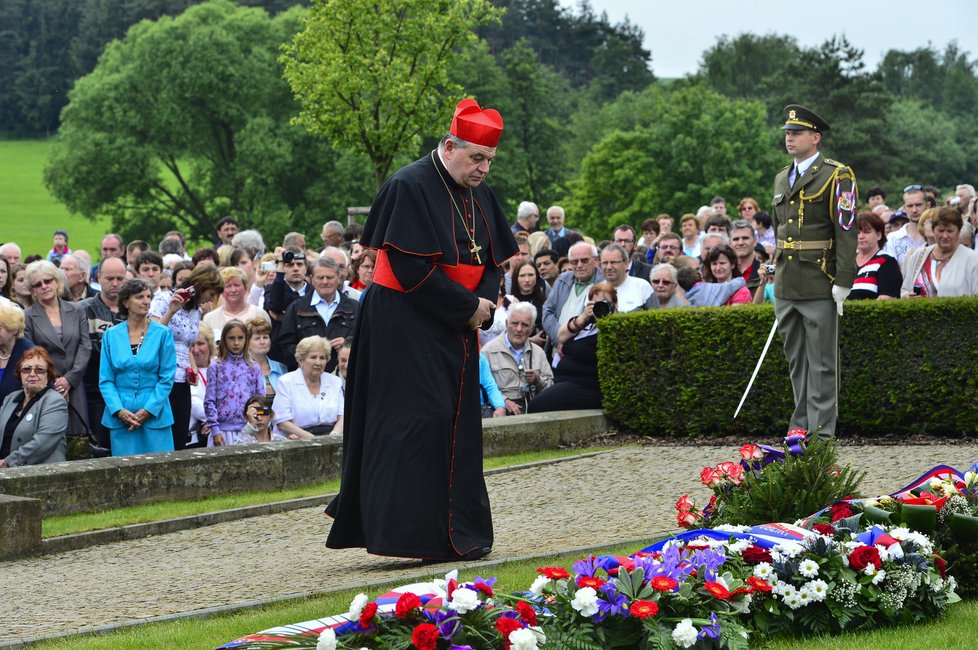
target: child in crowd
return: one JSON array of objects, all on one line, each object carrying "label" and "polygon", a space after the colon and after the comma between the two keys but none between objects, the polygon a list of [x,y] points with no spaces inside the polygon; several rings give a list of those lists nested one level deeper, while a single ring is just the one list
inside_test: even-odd
[{"label": "child in crowd", "polygon": [[279,432],[270,425],[274,416],[274,412],[268,404],[268,399],[263,395],[257,394],[251,396],[246,402],[244,413],[247,422],[239,433],[235,444],[245,444],[266,442],[290,439]]},{"label": "child in crowd", "polygon": [[247,351],[250,337],[247,327],[240,320],[232,320],[224,325],[218,349],[218,360],[208,368],[206,391],[204,403],[207,425],[211,429],[207,446],[233,445],[246,423],[245,410],[249,397],[256,394],[264,394],[265,382],[258,364],[253,361]]},{"label": "child in crowd", "polygon": [[68,245],[68,235],[66,231],[58,229],[53,233],[53,245],[47,256],[47,260],[55,264],[60,266],[60,262],[64,255],[71,254],[71,251]]},{"label": "child in crowd", "polygon": [[333,374],[341,379],[341,394],[345,396],[345,388],[348,365],[353,341],[352,337],[347,337],[344,341],[338,353],[338,362]]}]

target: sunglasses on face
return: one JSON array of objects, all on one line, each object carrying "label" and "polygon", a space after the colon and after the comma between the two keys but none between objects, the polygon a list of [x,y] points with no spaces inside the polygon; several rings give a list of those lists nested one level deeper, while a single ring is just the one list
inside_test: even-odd
[{"label": "sunglasses on face", "polygon": [[39,375],[45,375],[48,371],[47,367],[33,366],[25,366],[21,368],[21,374],[24,375],[36,374]]},{"label": "sunglasses on face", "polygon": [[32,284],[31,287],[33,289],[37,289],[43,286],[47,286],[54,282],[54,278],[45,278],[39,281]]}]

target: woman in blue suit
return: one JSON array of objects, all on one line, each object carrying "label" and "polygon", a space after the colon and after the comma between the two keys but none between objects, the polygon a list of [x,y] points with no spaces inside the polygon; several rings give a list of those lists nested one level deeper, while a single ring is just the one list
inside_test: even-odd
[{"label": "woman in blue suit", "polygon": [[102,340],[99,386],[106,405],[101,423],[109,429],[113,456],[166,451],[173,451],[172,426],[174,422],[169,401],[176,368],[176,356],[172,334],[168,328],[147,318],[152,299],[152,290],[146,282],[137,279],[128,281],[121,288],[118,299],[119,311],[128,320],[106,330]]}]

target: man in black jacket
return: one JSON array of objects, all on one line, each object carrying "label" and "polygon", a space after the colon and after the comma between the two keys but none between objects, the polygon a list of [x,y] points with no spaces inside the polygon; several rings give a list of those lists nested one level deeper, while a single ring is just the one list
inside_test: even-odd
[{"label": "man in black jacket", "polygon": [[326,367],[326,372],[331,372],[337,366],[338,352],[346,337],[353,335],[360,304],[337,291],[343,285],[336,261],[324,256],[314,263],[312,271],[312,286],[315,291],[307,291],[304,296],[292,302],[288,307],[275,340],[274,358],[286,364],[290,370],[296,369],[295,349],[298,342],[307,336],[319,335],[329,340],[332,348],[331,358]]}]

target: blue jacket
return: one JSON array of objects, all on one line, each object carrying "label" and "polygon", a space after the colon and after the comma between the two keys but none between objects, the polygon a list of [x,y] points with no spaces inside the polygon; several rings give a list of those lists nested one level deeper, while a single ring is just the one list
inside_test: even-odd
[{"label": "blue jacket", "polygon": [[144,423],[144,428],[162,428],[171,426],[174,422],[169,402],[169,397],[173,384],[176,367],[176,356],[172,332],[165,326],[150,320],[148,331],[138,352],[134,357],[131,352],[126,321],[106,330],[103,336],[99,375],[99,387],[106,405],[101,424],[109,428],[118,428],[123,425],[114,414],[124,408],[134,413],[144,408],[153,416]]}]

